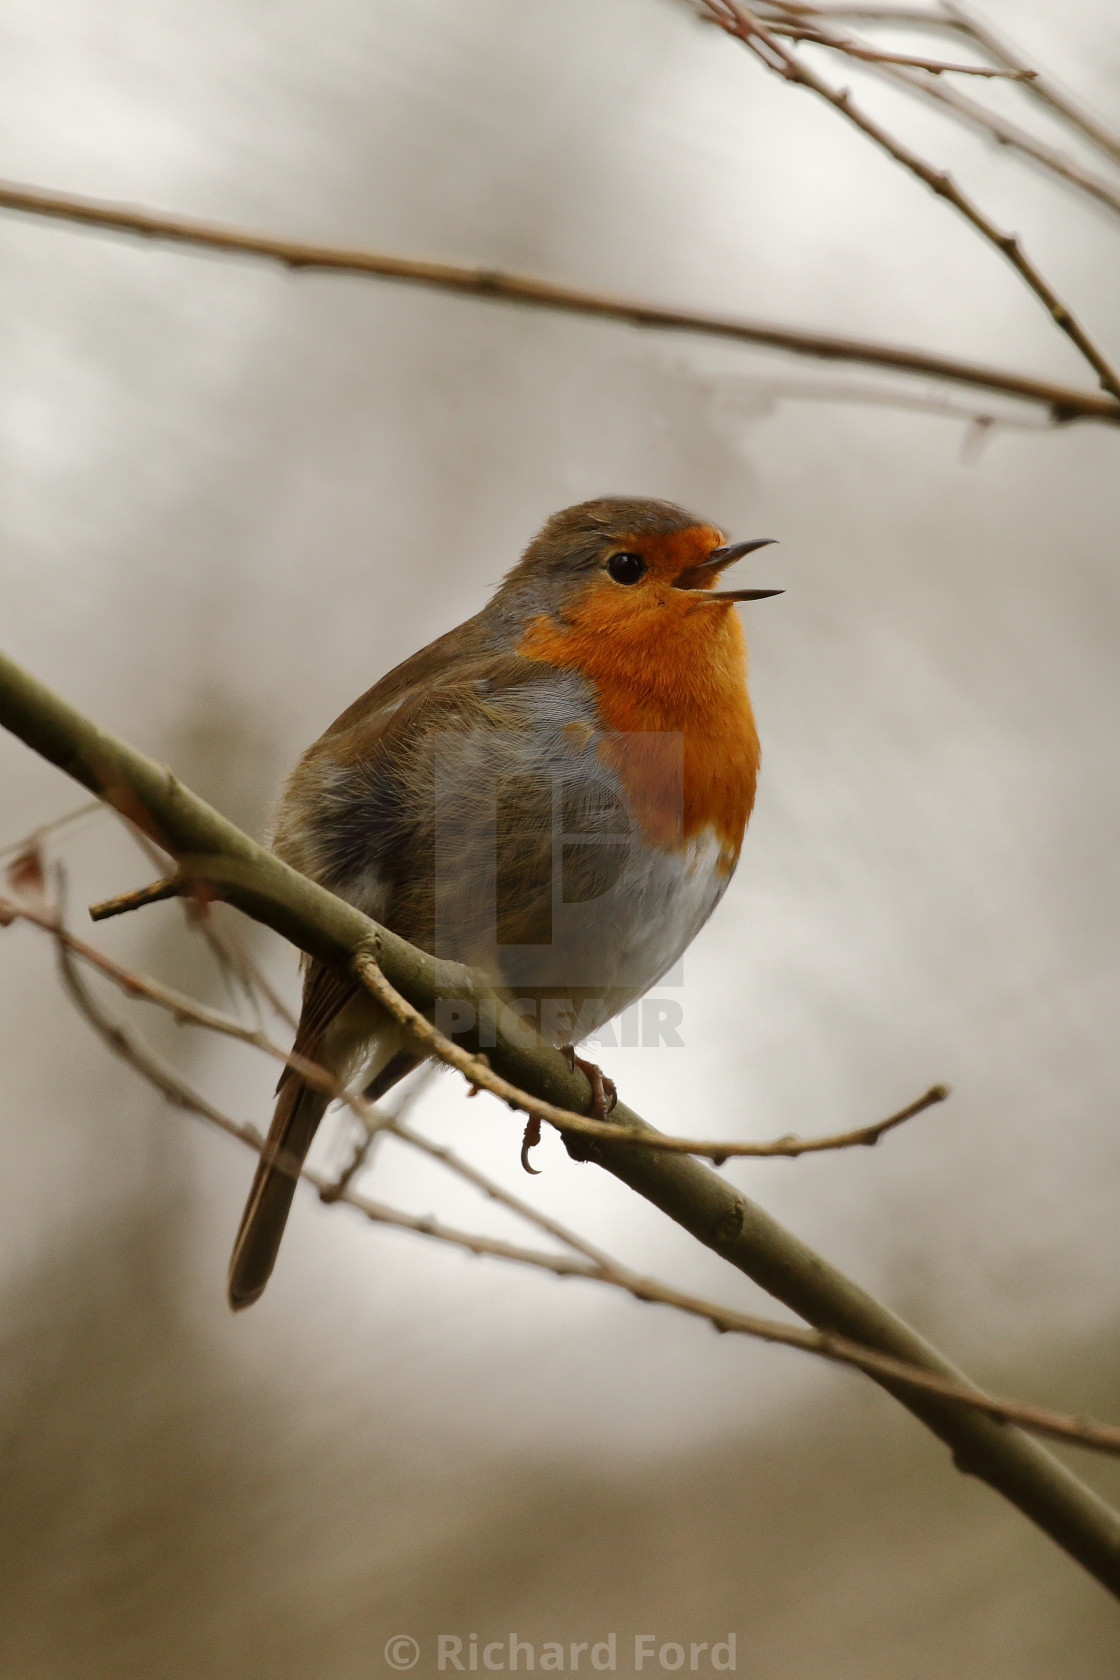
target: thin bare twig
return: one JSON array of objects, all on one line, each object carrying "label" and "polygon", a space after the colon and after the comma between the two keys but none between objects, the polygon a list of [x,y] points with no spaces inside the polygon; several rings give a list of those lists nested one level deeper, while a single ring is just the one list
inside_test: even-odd
[{"label": "thin bare twig", "polygon": [[985,79],[999,79],[1020,82],[1032,79],[1036,73],[1032,70],[1007,68],[945,61],[925,56],[890,52],[852,38],[836,36],[816,25],[778,22],[767,19],[768,27],[775,35],[798,42],[822,46],[863,63],[895,65],[918,69],[937,77],[947,74],[968,75]]},{"label": "thin bare twig", "polygon": [[[1052,423],[1006,412],[971,407],[934,396],[906,395],[877,386],[828,380],[818,381],[794,378],[784,379],[730,375],[717,376],[706,382],[710,389],[734,395],[739,392],[753,395],[774,406],[792,402],[827,402],[839,405],[886,407],[963,422],[967,426],[1035,433],[1052,430]],[[742,414],[745,420],[751,418],[749,409]]]},{"label": "thin bare twig", "polygon": [[251,233],[162,213],[111,204],[0,182],[0,208],[234,255],[264,258],[291,269],[342,273],[418,284],[448,292],[660,330],[694,333],[824,360],[860,363],[990,391],[1045,406],[1056,421],[1089,420],[1120,424],[1120,403],[1107,396],[961,360],[890,345],[664,306],[585,291],[482,267],[466,267],[411,259],[366,250],[311,244]]},{"label": "thin bare twig", "polygon": [[[950,84],[907,70],[897,56],[881,54],[864,58],[865,68],[882,80],[951,113],[966,126],[1026,158],[1111,211],[1120,213],[1120,188],[1083,167],[1067,154],[1043,142],[1028,130]],[[866,22],[920,24],[956,30],[964,28],[944,14],[915,14],[883,8],[869,8]],[[827,9],[778,6],[765,8],[769,26],[779,32],[771,12],[779,16],[794,9],[798,16],[826,18],[863,18],[862,8]],[[699,8],[705,0],[693,0]],[[710,11],[703,14],[712,22]],[[856,42],[862,48],[870,43]]]},{"label": "thin bare twig", "polygon": [[611,1262],[605,1267],[562,1256],[545,1254],[450,1227],[430,1217],[405,1214],[396,1209],[351,1194],[346,1202],[374,1222],[395,1226],[471,1252],[512,1261],[561,1276],[573,1276],[608,1284],[641,1301],[669,1306],[689,1316],[705,1320],[722,1333],[733,1333],[805,1351],[892,1382],[913,1386],[966,1405],[1001,1422],[1016,1423],[1036,1433],[1113,1455],[1120,1455],[1120,1428],[1085,1417],[1063,1414],[927,1374],[903,1362],[827,1332],[808,1330],[730,1309],[677,1290]]},{"label": "thin bare twig", "polygon": [[[404,1103],[396,1112],[384,1113],[341,1085],[321,1065],[284,1051],[265,1034],[158,981],[125,967],[70,933],[57,910],[47,905],[0,896],[0,922],[24,920],[50,934],[69,960],[76,957],[95,967],[129,996],[142,998],[170,1012],[177,1021],[186,1021],[250,1045],[293,1067],[305,1079],[351,1105],[364,1129],[365,1139],[340,1177],[321,1190],[324,1201],[339,1200],[365,1161],[365,1148],[376,1135],[388,1132],[437,1160],[544,1231],[601,1265],[613,1264],[605,1254],[508,1191],[445,1147],[433,1143],[403,1125]],[[747,1149],[769,1155],[807,1152],[869,1144],[948,1094],[941,1086],[917,1102],[876,1125],[803,1142],[789,1137],[754,1145],[718,1147]],[[148,1053],[161,1089],[183,1103],[185,1088],[170,1068]],[[113,1026],[111,1040],[123,1055],[137,1046],[124,1029]],[[476,1072],[495,1080],[486,1064],[474,1058],[470,1067],[459,1069],[472,1078]],[[405,1011],[401,1018],[414,1031],[418,1028],[408,1004],[396,994]],[[91,1015],[88,991],[82,987],[80,1001],[83,1012]],[[72,993],[77,997],[72,961],[65,971]],[[523,1105],[546,1106],[519,1092]],[[387,990],[378,992],[379,1000],[392,1008]],[[504,1080],[495,1093],[507,1100]],[[406,1105],[415,1099],[416,1090],[406,1093]],[[212,1117],[216,1112],[205,1106],[201,1111]],[[582,1123],[585,1117],[572,1114],[571,1119]],[[622,1128],[608,1127],[612,1135]]]},{"label": "thin bare twig", "polygon": [[254,1127],[234,1121],[192,1089],[164,1059],[145,1045],[121,1023],[104,1010],[80,974],[73,952],[58,923],[52,931],[62,981],[76,1007],[112,1051],[136,1069],[173,1105],[198,1114],[259,1151],[263,1146],[263,1139]]},{"label": "thin bare twig", "polygon": [[224,973],[238,983],[254,1010],[258,1025],[263,1029],[263,1019],[259,1001],[263,999],[274,1015],[294,1033],[298,1024],[295,1014],[274,986],[246,943],[232,927],[223,924],[221,915],[215,906],[184,897],[183,902],[192,928],[202,934]]},{"label": "thin bare twig", "polygon": [[[323,1200],[338,1200],[365,1162],[365,1150],[375,1136],[388,1132],[435,1159],[552,1236],[601,1265],[613,1264],[602,1252],[505,1189],[445,1147],[433,1143],[403,1125],[403,1114],[419,1090],[414,1086],[398,1109],[384,1114],[341,1084],[321,1065],[284,1050],[265,1034],[156,980],[128,968],[71,934],[58,911],[47,903],[0,896],[0,924],[23,920],[50,934],[67,958],[85,960],[128,995],[157,1004],[180,1022],[190,1022],[258,1049],[292,1067],[301,1077],[351,1106],[364,1130],[364,1140],[343,1173],[322,1191]],[[716,1146],[726,1150],[745,1149],[768,1156],[874,1144],[878,1138],[948,1095],[946,1088],[937,1086],[929,1094],[883,1121],[849,1132],[803,1141],[788,1136],[769,1143]],[[171,1069],[148,1052],[162,1089],[183,1102],[185,1088]],[[136,1044],[123,1028],[112,1027],[112,1040],[123,1054]],[[472,1078],[477,1071],[493,1082],[495,1078],[483,1061],[472,1057],[470,1067],[459,1069]],[[402,1019],[415,1032],[418,1026],[410,1006],[397,993],[394,1000],[403,1006]],[[83,1012],[91,1015],[88,990],[82,987],[80,1000]],[[28,850],[24,855],[33,859],[33,876],[42,878],[41,862]],[[521,1106],[548,1107],[520,1092]],[[68,983],[77,1000],[72,960],[66,970]],[[508,1100],[505,1081],[499,1081],[494,1093]],[[393,1008],[388,989],[378,992],[380,1001]],[[582,1124],[586,1118],[572,1113],[571,1119]],[[623,1129],[607,1127],[612,1136]],[[431,1028],[436,1041],[443,1036]],[[209,1107],[199,1110],[213,1117]],[[669,1139],[672,1144],[689,1142]]]},{"label": "thin bare twig", "polygon": [[888,64],[871,64],[867,67],[882,79],[930,103],[950,111],[964,124],[1010,151],[1020,153],[1047,172],[1075,188],[1114,213],[1120,213],[1120,190],[1110,182],[1084,168],[1067,154],[1044,143],[1027,130],[953,87],[934,82]]},{"label": "thin bare twig", "polygon": [[436,1064],[428,1062],[411,1082],[405,1084],[402,1094],[386,1107],[370,1110],[376,1117],[376,1124],[367,1124],[353,1149],[349,1160],[335,1179],[320,1194],[321,1201],[328,1202],[339,1200],[355,1179],[369,1167],[372,1150],[378,1141],[390,1132],[410,1142],[417,1138],[417,1147],[423,1147],[427,1142],[403,1127],[404,1116],[415,1103],[422,1090],[436,1070]]},{"label": "thin bare twig", "polygon": [[[955,34],[957,27],[943,11],[918,7],[886,5],[817,5],[800,3],[800,0],[759,0],[760,9],[765,13],[768,21],[789,15],[827,20],[952,30]],[[696,0],[696,4],[703,5],[704,0]]]},{"label": "thin bare twig", "polygon": [[[1046,144],[1041,139],[947,82],[932,81],[926,76],[916,76],[885,54],[875,59],[865,59],[866,69],[894,86],[949,111],[968,127],[1019,153],[1112,211],[1120,212],[1120,191],[1112,182],[1084,168],[1066,153]],[[947,29],[967,35],[984,51],[986,47],[971,31],[944,12],[910,12],[900,7],[814,7],[776,4],[764,8],[771,29],[787,14],[822,20],[859,20],[876,24],[922,25],[926,29]],[[699,8],[705,0],[695,0]]]},{"label": "thin bare twig", "polygon": [[89,907],[89,914],[92,921],[96,922],[130,912],[157,903],[180,897],[189,886],[177,873],[164,877],[148,885],[99,902]]},{"label": "thin bare twig", "polygon": [[[234,976],[255,1006],[260,994],[277,1015],[295,1031],[296,1018],[254,958],[248,947],[231,929],[221,927],[210,916],[211,906],[193,892],[190,879],[177,871],[141,888],[99,902],[89,907],[89,916],[95,923],[173,898],[182,900],[193,930],[202,932],[224,972]],[[151,849],[146,839],[130,824],[126,826],[146,851]]]},{"label": "thin bare twig", "polygon": [[[1045,76],[1037,74],[1025,83],[1027,90],[1034,99],[1080,132],[1085,139],[1114,162],[1120,163],[1120,136],[1109,129]],[[942,0],[948,17],[961,33],[974,41],[1007,69],[1023,69],[1023,61],[1015,48],[975,14],[955,0]]]},{"label": "thin bare twig", "polygon": [[803,86],[830,104],[879,147],[953,207],[988,242],[1000,251],[1044,306],[1054,322],[1094,370],[1104,391],[1120,399],[1120,376],[1023,249],[1017,236],[1002,231],[964,194],[946,171],[933,167],[855,105],[848,89],[835,89],[792,49],[784,44],[743,0],[702,0],[710,13],[726,32],[739,40],[769,69],[793,84]]},{"label": "thin bare twig", "polygon": [[105,814],[105,803],[99,799],[87,802],[40,826],[32,837],[25,834],[18,840],[0,846],[0,857],[8,856],[26,851],[32,839],[54,834],[71,825],[75,825],[97,813]]},{"label": "thin bare twig", "polygon": [[[756,0],[757,9],[764,15],[768,23],[796,18],[830,23],[841,22],[878,23],[915,27],[935,27],[957,34],[956,27],[943,11],[915,7],[888,5],[865,6],[841,4],[811,4],[801,0]],[[698,6],[703,6],[703,0],[694,0]]]},{"label": "thin bare twig", "polygon": [[436,1160],[491,1199],[507,1208],[565,1246],[582,1255],[601,1270],[616,1266],[609,1256],[581,1236],[505,1188],[448,1148],[437,1144],[405,1125],[397,1118],[388,1125],[387,1131],[421,1152]]},{"label": "thin bare twig", "polygon": [[[295,1032],[297,1023],[294,1015],[273,987],[245,944],[231,929],[223,928],[213,912],[212,895],[204,883],[195,882],[178,870],[175,875],[165,877],[152,885],[159,888],[178,879],[180,884],[178,893],[169,891],[166,896],[179,898],[189,929],[203,936],[232,995],[236,999],[238,987],[253,1009],[259,1028],[264,1025],[260,1002],[262,997],[277,1016]],[[160,867],[164,860],[144,829],[122,813],[118,813],[132,839],[156,868]],[[91,919],[98,920],[94,910],[104,909],[102,905],[90,907]],[[130,909],[141,908],[142,900],[124,907]]]},{"label": "thin bare twig", "polygon": [[317,1063],[277,1045],[263,1029],[251,1027],[159,981],[124,966],[71,933],[53,907],[24,899],[0,895],[0,927],[20,919],[49,933],[69,957],[76,957],[89,964],[131,997],[149,1001],[169,1013],[179,1024],[188,1022],[253,1047],[293,1069],[300,1078],[350,1107],[362,1127],[376,1129],[382,1122],[375,1108],[356,1092],[342,1084]]},{"label": "thin bare twig", "polygon": [[[917,97],[951,111],[961,122],[1010,150],[1022,154],[1052,174],[1081,191],[1110,210],[1120,212],[1120,192],[1114,184],[1089,171],[1064,152],[1043,142],[1034,134],[946,82],[909,72],[899,60],[903,55],[864,56],[863,63],[870,72]],[[844,21],[944,30],[964,35],[982,50],[992,51],[992,37],[981,40],[972,28],[944,12],[887,6],[828,7],[776,3],[772,4],[759,4],[769,26],[778,33],[788,16],[822,22]],[[1019,80],[1039,80],[1037,71],[1030,79],[1023,75],[1018,54],[1000,61]],[[687,0],[696,14],[714,22],[704,0]],[[857,42],[857,47],[868,47],[871,43]]]}]

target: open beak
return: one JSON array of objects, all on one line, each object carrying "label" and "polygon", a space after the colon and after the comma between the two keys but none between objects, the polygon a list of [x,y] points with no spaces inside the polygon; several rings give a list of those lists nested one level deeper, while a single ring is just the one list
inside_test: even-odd
[{"label": "open beak", "polygon": [[739,601],[752,601],[764,599],[784,593],[785,589],[745,589],[732,591],[719,590],[710,592],[707,598],[714,602]]},{"label": "open beak", "polygon": [[750,589],[731,591],[710,590],[710,582],[727,567],[750,553],[774,543],[776,539],[762,538],[720,547],[713,551],[706,560],[682,573],[675,581],[675,587],[699,592],[696,604],[718,603],[759,600],[783,593],[782,589]]}]

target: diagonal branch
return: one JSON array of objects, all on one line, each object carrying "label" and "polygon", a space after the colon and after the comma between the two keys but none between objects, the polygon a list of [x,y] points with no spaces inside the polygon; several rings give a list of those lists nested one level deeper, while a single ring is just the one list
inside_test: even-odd
[{"label": "diagonal branch", "polygon": [[[487,1255],[560,1276],[573,1276],[610,1285],[639,1301],[664,1305],[708,1322],[720,1333],[734,1333],[804,1351],[922,1393],[947,1399],[1003,1423],[1013,1423],[1068,1443],[1120,1456],[1120,1428],[1094,1419],[1070,1416],[1006,1397],[993,1396],[965,1382],[942,1378],[828,1332],[807,1331],[707,1301],[630,1270],[508,1192],[459,1158],[397,1123],[385,1128],[431,1156],[580,1255],[579,1259],[533,1250],[492,1237],[460,1231],[426,1215],[414,1215],[368,1199],[293,1160],[290,1170],[318,1190],[321,1201],[346,1203],[372,1222],[407,1230],[477,1255]],[[62,980],[76,1006],[106,1044],[175,1106],[198,1115],[259,1152],[264,1142],[253,1127],[234,1121],[196,1092],[173,1069],[103,1009],[79,973],[60,920],[52,926]]]},{"label": "diagonal branch", "polygon": [[1120,403],[1115,398],[1000,369],[903,347],[600,294],[483,267],[468,267],[413,259],[367,250],[309,243],[253,233],[168,214],[80,198],[10,183],[0,183],[0,209],[232,255],[268,259],[289,269],[328,272],[418,284],[441,291],[573,315],[610,320],[660,331],[687,332],[823,360],[867,365],[997,393],[1045,407],[1055,421],[1091,420],[1120,424]]},{"label": "diagonal branch", "polygon": [[[208,876],[222,896],[342,975],[350,975],[356,953],[374,949],[388,979],[415,1008],[432,1012],[441,998],[471,996],[471,977],[461,966],[436,960],[283,864],[178,781],[168,770],[104,730],[4,655],[0,655],[0,724],[106,802],[143,812],[180,856],[210,857]],[[694,1159],[588,1139],[587,1155],[820,1331],[953,1384],[965,1381],[958,1370],[899,1318],[782,1226],[741,1192]],[[959,1468],[981,1478],[1023,1512],[1110,1591],[1120,1598],[1120,1516],[1036,1442],[1020,1431],[939,1394],[923,1392],[894,1375],[868,1372],[949,1447]],[[556,1050],[528,1050],[499,1033],[490,1055],[497,1072],[542,1099],[579,1111],[590,1104],[586,1082]],[[617,1122],[640,1129],[645,1123],[621,1102],[614,1111]]]}]

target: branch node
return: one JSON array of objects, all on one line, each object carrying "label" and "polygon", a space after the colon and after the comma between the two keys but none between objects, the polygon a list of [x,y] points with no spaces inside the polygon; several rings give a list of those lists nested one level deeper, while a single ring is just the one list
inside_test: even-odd
[{"label": "branch node", "polygon": [[741,1198],[736,1198],[734,1205],[719,1220],[713,1230],[713,1242],[722,1245],[732,1245],[741,1238],[744,1224],[744,1205]]},{"label": "branch node", "polygon": [[190,889],[190,883],[178,875],[171,875],[142,888],[97,903],[89,907],[89,915],[93,921],[97,922],[144,907],[148,905],[178,897]]}]

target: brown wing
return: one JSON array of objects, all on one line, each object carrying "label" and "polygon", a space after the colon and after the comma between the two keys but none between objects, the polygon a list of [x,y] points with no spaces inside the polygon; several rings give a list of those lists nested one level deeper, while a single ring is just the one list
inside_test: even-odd
[{"label": "brown wing", "polygon": [[[502,948],[549,944],[557,828],[610,829],[618,820],[617,802],[576,759],[589,749],[597,725],[593,701],[579,678],[509,653],[467,658],[460,631],[392,673],[344,714],[305,756],[292,779],[278,815],[276,849],[288,861],[431,953],[494,968],[500,978]],[[276,1111],[235,1245],[229,1282],[231,1304],[238,1309],[257,1299],[271,1273],[301,1165],[329,1100],[287,1068],[280,1078]],[[353,985],[312,964],[294,1049],[311,1060],[323,1062],[329,1034],[358,993]],[[596,896],[594,853],[578,840],[563,848],[564,896],[569,903]],[[380,1079],[400,1078],[417,1059],[403,1052],[386,1065]],[[574,788],[583,802],[579,822],[568,815]]]},{"label": "brown wing", "polygon": [[[381,684],[326,731],[297,768],[278,816],[277,849],[287,860],[427,951],[465,961],[482,960],[482,946],[494,944],[495,866],[501,943],[547,943],[553,844],[561,818],[560,793],[572,776],[585,787],[598,723],[593,699],[582,678],[516,655],[493,654],[445,667],[428,687],[395,696]],[[568,874],[583,873],[584,849],[569,848]]]}]

